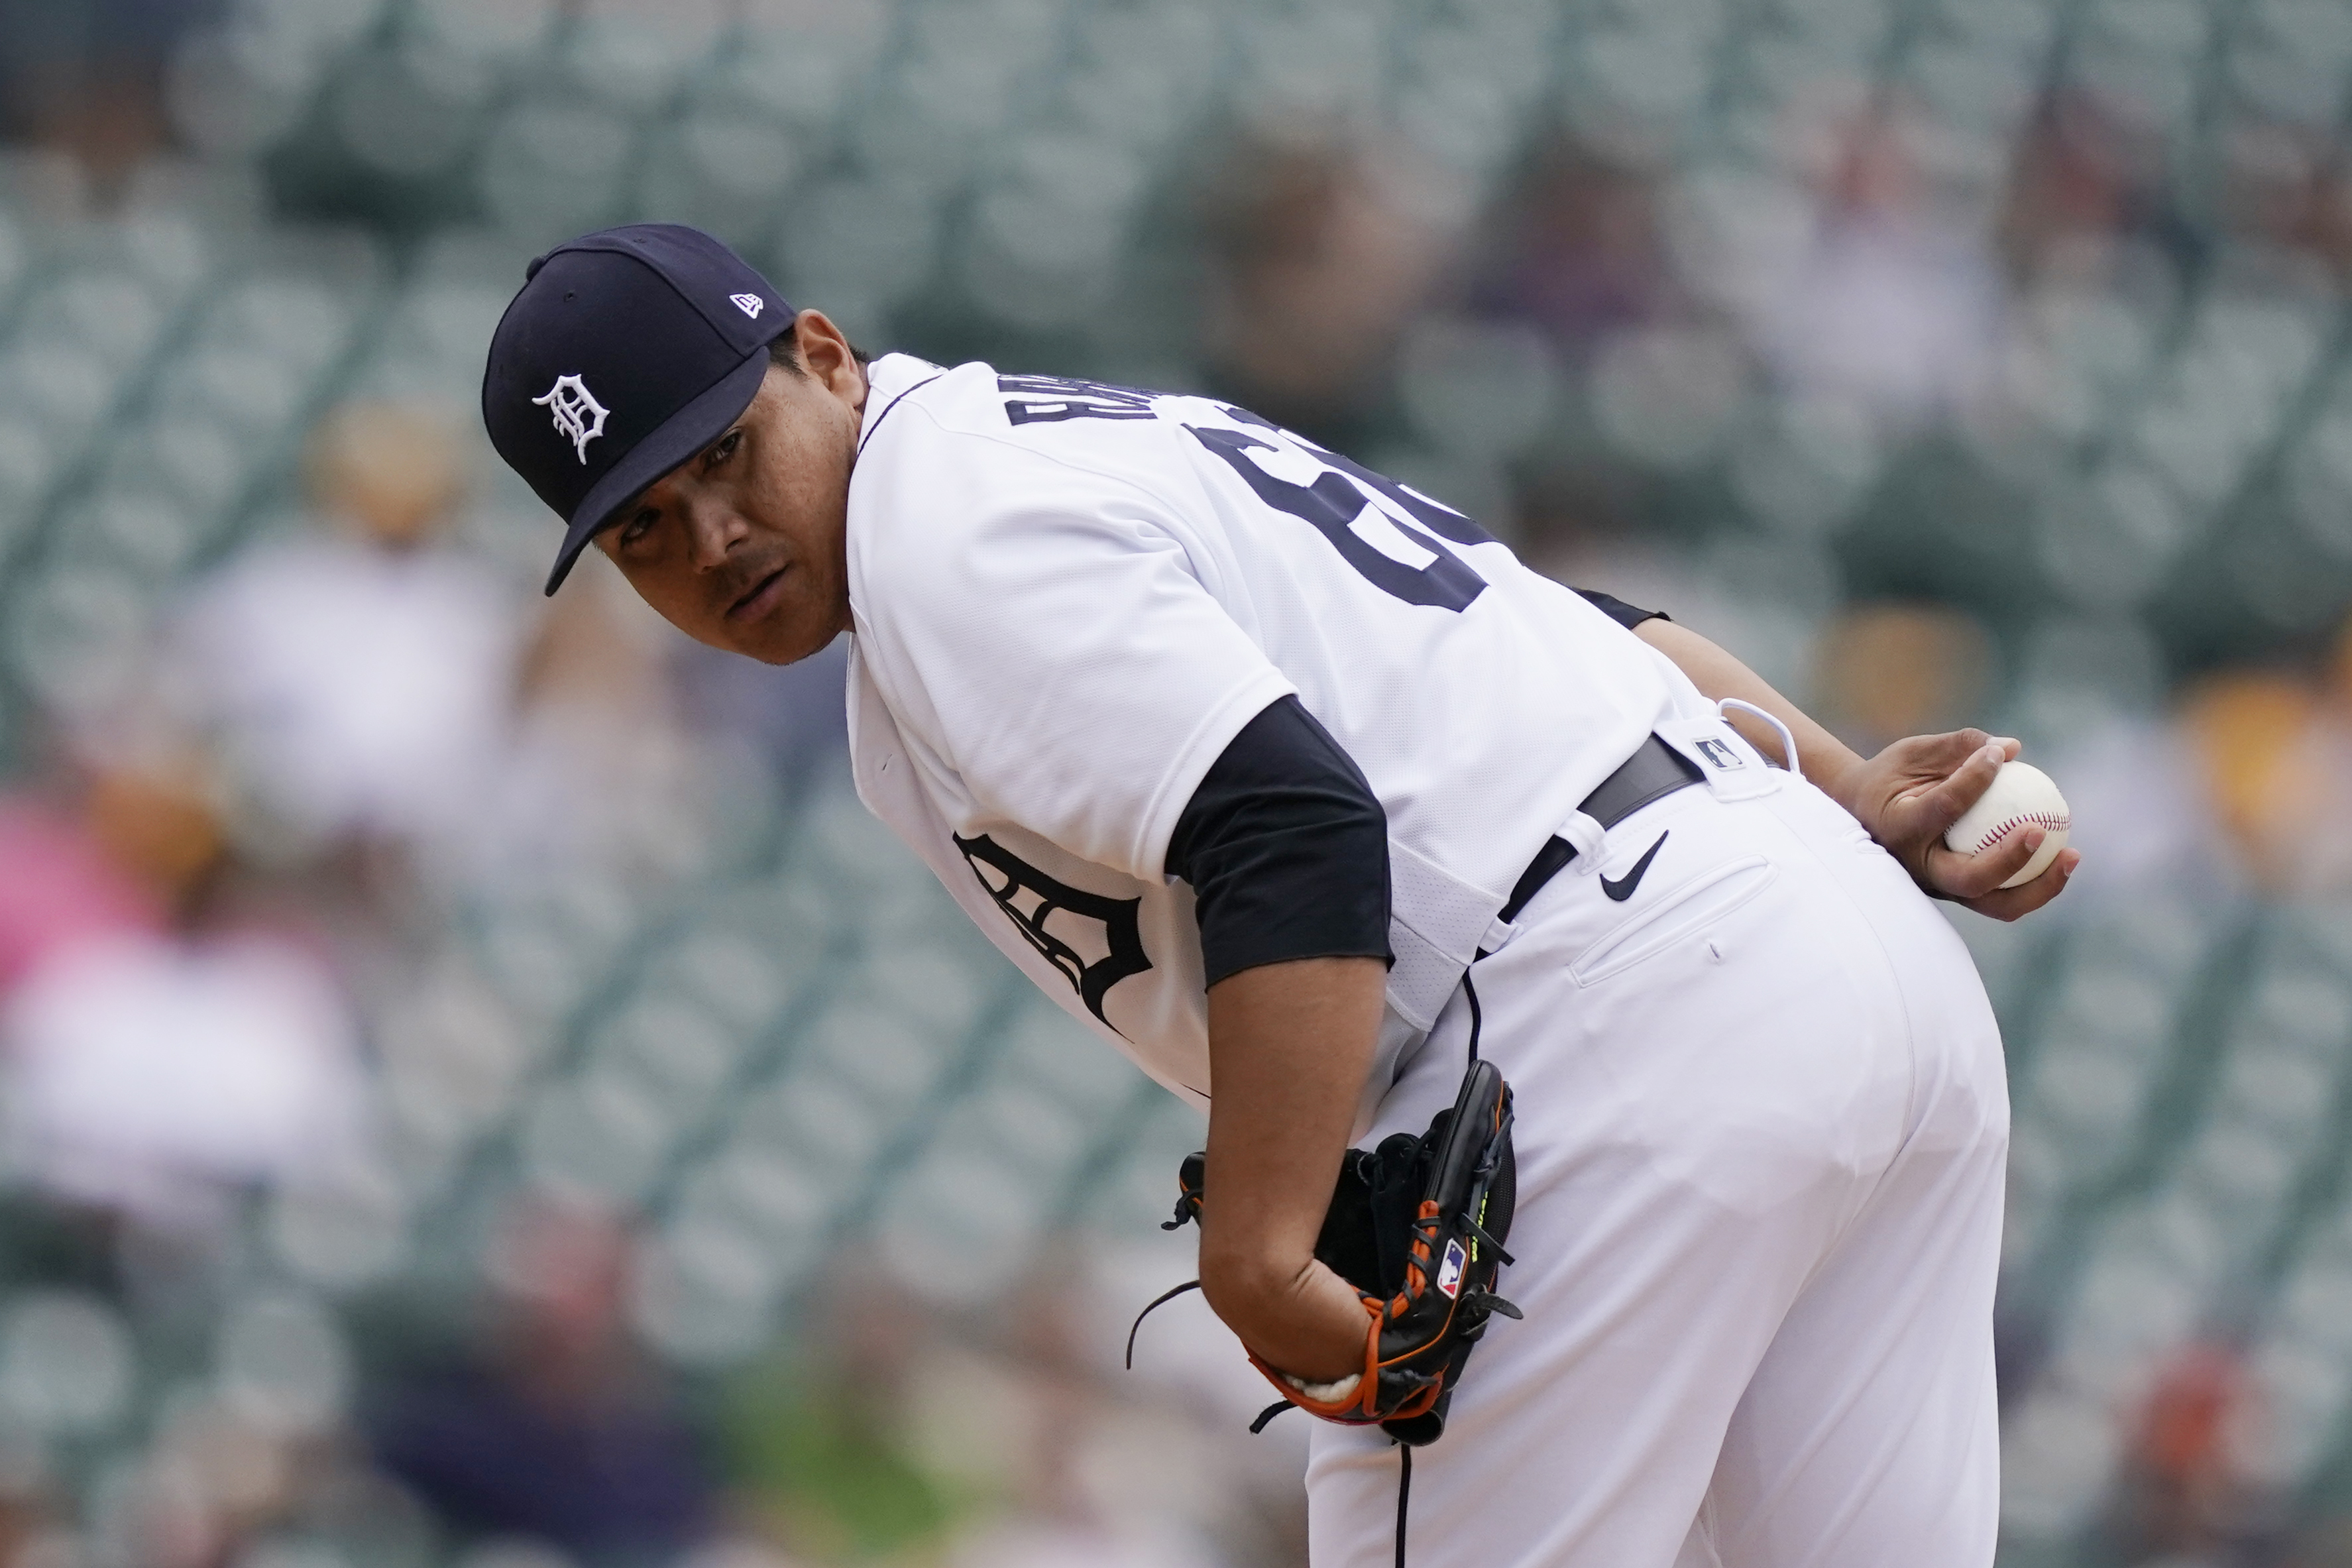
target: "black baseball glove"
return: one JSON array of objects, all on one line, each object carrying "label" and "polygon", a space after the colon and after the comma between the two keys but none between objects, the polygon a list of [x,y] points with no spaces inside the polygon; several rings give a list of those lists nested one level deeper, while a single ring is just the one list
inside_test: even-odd
[{"label": "black baseball glove", "polygon": [[[1401,1443],[1423,1446],[1441,1436],[1452,1389],[1493,1313],[1518,1319],[1519,1310],[1492,1290],[1500,1267],[1513,1261],[1504,1247],[1515,1204],[1511,1091],[1491,1062],[1473,1061],[1453,1107],[1437,1114],[1424,1135],[1393,1134],[1373,1149],[1345,1152],[1337,1186],[1319,1235],[1315,1256],[1356,1289],[1368,1317],[1364,1370],[1333,1384],[1305,1384],[1251,1356],[1288,1403],[1333,1422],[1381,1426]],[[1183,1161],[1172,1228],[1200,1218],[1206,1155],[1196,1152]]]}]

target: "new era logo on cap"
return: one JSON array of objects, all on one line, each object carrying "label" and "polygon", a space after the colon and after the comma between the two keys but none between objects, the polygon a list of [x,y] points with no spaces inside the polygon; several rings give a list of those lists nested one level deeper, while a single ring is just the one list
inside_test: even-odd
[{"label": "new era logo on cap", "polygon": [[732,302],[744,312],[747,317],[756,320],[766,303],[759,295],[740,292],[730,295]]}]

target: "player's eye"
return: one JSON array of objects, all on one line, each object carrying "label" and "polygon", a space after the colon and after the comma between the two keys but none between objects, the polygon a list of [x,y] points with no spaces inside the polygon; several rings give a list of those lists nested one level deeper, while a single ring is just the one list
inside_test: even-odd
[{"label": "player's eye", "polygon": [[730,458],[741,443],[742,431],[739,429],[730,431],[709,448],[706,456],[706,468],[715,468]]},{"label": "player's eye", "polygon": [[618,542],[625,548],[635,544],[647,536],[658,520],[658,511],[649,508],[640,510],[620,529]]}]

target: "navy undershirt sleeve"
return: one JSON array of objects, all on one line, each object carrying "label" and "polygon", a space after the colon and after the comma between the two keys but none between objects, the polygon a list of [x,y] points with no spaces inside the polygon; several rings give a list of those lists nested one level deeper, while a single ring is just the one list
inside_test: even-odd
[{"label": "navy undershirt sleeve", "polygon": [[[1352,760],[1293,695],[1268,706],[1237,734],[1205,776],[1177,823],[1166,857],[1166,870],[1193,885],[1208,984],[1244,969],[1302,958],[1330,956],[1392,957],[1387,940],[1390,893],[1384,811]],[[1664,613],[1639,608],[1604,593],[1574,590],[1628,630]]]},{"label": "navy undershirt sleeve", "polygon": [[1208,984],[1244,969],[1309,957],[1361,956],[1389,960],[1389,864],[1384,810],[1354,762],[1293,695],[1263,710],[1236,735],[1206,774],[1176,824],[1166,858],[1167,870],[1192,885]]},{"label": "navy undershirt sleeve", "polygon": [[1663,612],[1639,608],[1604,593],[1575,587],[1576,593],[1629,630],[1652,618],[1671,619]]}]

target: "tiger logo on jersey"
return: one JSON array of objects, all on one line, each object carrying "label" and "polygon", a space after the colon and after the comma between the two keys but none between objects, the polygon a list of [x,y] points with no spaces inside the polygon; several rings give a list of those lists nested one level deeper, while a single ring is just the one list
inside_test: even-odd
[{"label": "tiger logo on jersey", "polygon": [[950,836],[984,889],[1033,948],[1069,982],[1091,1014],[1115,1030],[1105,1014],[1105,998],[1114,984],[1154,967],[1144,951],[1139,930],[1139,899],[1112,899],[1069,886],[1024,860],[984,834],[971,838]]}]

